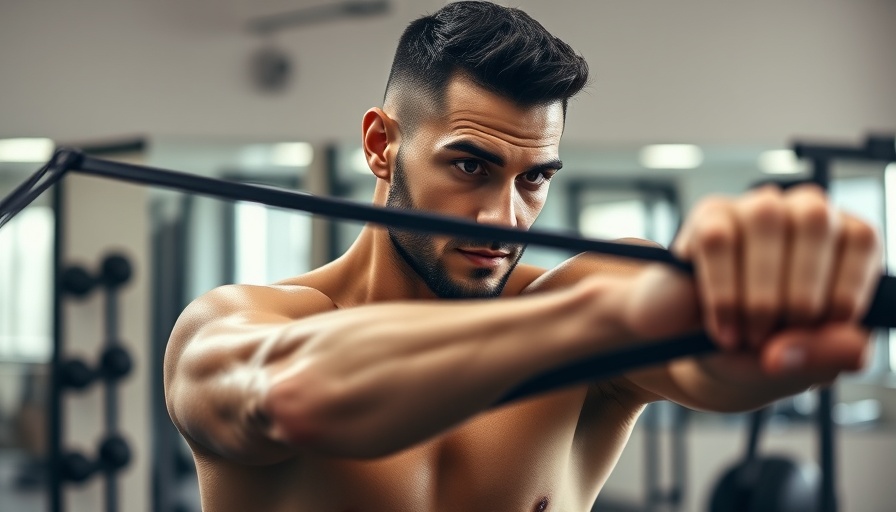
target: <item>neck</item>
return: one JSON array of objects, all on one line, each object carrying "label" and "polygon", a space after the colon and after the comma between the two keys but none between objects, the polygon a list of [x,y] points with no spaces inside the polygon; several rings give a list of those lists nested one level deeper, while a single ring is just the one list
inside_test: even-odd
[{"label": "neck", "polygon": [[344,287],[334,301],[342,307],[352,306],[377,302],[436,298],[432,291],[427,287],[416,273],[397,252],[384,228],[367,225],[346,253],[329,265],[343,276]]}]

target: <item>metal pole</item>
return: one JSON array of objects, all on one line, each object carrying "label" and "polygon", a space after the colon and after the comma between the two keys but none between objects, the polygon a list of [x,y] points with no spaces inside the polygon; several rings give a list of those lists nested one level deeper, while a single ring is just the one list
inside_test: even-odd
[{"label": "metal pole", "polygon": [[57,183],[53,190],[52,200],[54,215],[53,283],[53,347],[49,374],[50,378],[48,445],[48,455],[47,462],[49,505],[51,512],[64,512],[62,489],[63,481],[61,472],[62,464],[62,438],[64,434],[63,426],[61,377],[59,369],[63,359],[63,335],[64,329],[63,306],[64,293],[61,287],[61,276],[63,269],[63,256],[65,248],[65,231],[63,210],[65,206],[63,183]]}]

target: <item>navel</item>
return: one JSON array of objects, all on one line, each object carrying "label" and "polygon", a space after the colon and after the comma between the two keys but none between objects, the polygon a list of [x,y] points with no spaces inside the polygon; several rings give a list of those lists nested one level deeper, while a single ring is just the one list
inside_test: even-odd
[{"label": "navel", "polygon": [[543,497],[540,501],[536,506],[534,510],[534,512],[543,512],[547,510],[549,503],[549,501],[547,497]]}]

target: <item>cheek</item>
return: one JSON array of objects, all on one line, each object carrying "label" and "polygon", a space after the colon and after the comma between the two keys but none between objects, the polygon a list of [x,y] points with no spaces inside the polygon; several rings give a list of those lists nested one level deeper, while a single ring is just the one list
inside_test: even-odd
[{"label": "cheek", "polygon": [[517,215],[520,226],[527,228],[532,226],[543,209],[547,195],[547,190],[532,194],[523,195],[518,203],[518,211]]}]

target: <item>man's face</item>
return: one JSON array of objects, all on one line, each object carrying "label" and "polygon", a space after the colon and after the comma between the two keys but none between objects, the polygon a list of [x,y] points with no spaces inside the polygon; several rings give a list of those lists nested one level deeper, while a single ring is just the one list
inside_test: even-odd
[{"label": "man's face", "polygon": [[[443,111],[419,121],[411,137],[403,140],[395,160],[387,202],[387,206],[419,209],[505,227],[528,229],[541,211],[547,195],[549,180],[561,166],[558,156],[558,148],[563,126],[563,110],[560,102],[542,106],[520,107],[506,99],[485,90],[466,79],[457,77],[447,86]],[[442,298],[486,298],[500,295],[513,269],[522,255],[524,247],[490,241],[441,237],[388,228],[395,249],[436,295]]]}]

